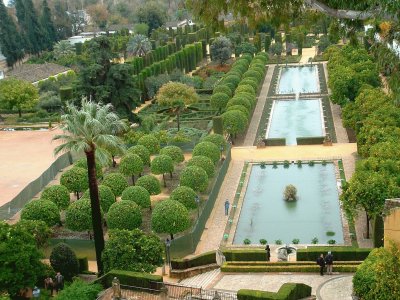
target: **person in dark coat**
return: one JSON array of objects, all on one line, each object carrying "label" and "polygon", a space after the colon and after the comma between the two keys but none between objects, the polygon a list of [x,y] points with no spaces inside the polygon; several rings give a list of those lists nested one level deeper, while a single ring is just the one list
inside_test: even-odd
[{"label": "person in dark coat", "polygon": [[327,274],[330,275],[332,274],[333,264],[333,256],[331,252],[332,251],[329,251],[325,258],[325,262],[327,266]]},{"label": "person in dark coat", "polygon": [[265,252],[266,250],[266,261],[270,261],[270,249],[269,245],[266,245]]},{"label": "person in dark coat", "polygon": [[320,275],[323,276],[324,269],[325,265],[325,260],[323,255],[322,253],[318,259],[317,258],[317,263],[320,267]]}]

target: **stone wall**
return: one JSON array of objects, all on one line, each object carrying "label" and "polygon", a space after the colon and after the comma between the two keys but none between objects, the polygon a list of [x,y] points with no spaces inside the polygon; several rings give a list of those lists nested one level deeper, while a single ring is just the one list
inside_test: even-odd
[{"label": "stone wall", "polygon": [[384,246],[385,248],[389,246],[389,241],[393,241],[400,248],[400,199],[387,199],[385,202],[385,212],[384,223]]}]

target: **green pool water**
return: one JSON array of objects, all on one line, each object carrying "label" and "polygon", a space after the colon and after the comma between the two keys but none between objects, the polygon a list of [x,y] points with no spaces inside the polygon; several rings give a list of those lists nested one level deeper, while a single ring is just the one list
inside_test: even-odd
[{"label": "green pool water", "polygon": [[297,145],[296,137],[311,137],[324,136],[322,108],[320,99],[302,99],[296,100],[275,100],[272,109],[270,121],[266,134],[266,138],[286,138],[286,145]]},{"label": "green pool water", "polygon": [[[253,165],[244,198],[234,238],[232,244],[243,244],[243,240],[247,238],[254,244],[259,244],[259,239],[266,239],[269,243],[274,244],[276,240],[280,240],[284,243],[291,244],[293,239],[299,239],[301,244],[311,244],[311,240],[316,236],[321,244],[325,244],[331,239],[335,240],[337,244],[343,244],[344,240],[338,195],[337,182],[335,174],[335,167],[333,163],[328,163],[324,166],[318,163],[313,166],[304,163],[300,169],[296,164],[291,164],[288,169],[281,165],[276,168],[268,164],[264,170],[258,165]],[[293,184],[297,189],[298,200],[294,202],[288,202],[283,199],[283,191],[288,184]],[[327,236],[328,231],[335,232],[334,236]]]},{"label": "green pool water", "polygon": [[286,94],[309,93],[318,93],[320,90],[319,86],[317,66],[302,66],[298,67],[282,67],[277,88],[277,94]]}]

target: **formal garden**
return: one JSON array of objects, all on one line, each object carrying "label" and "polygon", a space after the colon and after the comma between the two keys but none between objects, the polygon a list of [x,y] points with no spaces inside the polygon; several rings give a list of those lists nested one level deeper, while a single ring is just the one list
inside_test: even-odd
[{"label": "formal garden", "polygon": [[[61,271],[66,283],[55,299],[111,299],[122,285],[126,298],[199,297],[225,299],[301,299],[315,294],[314,287],[301,283],[285,283],[274,292],[243,289],[231,293],[220,290],[193,292],[175,282],[219,268],[222,274],[315,274],[320,270],[314,261],[321,253],[334,252],[334,272],[352,276],[352,294],[364,299],[398,299],[400,255],[397,244],[384,237],[385,200],[400,197],[398,141],[400,137],[398,119],[400,57],[393,49],[399,31],[398,10],[384,1],[379,6],[384,14],[356,20],[344,16],[338,19],[326,13],[306,9],[295,1],[274,1],[275,7],[254,7],[240,1],[216,1],[206,7],[199,1],[191,0],[187,8],[178,1],[151,1],[134,8],[124,1],[119,4],[85,3],[95,34],[83,43],[72,44],[66,39],[82,30],[71,12],[65,17],[62,1],[44,0],[40,10],[32,0],[0,3],[0,45],[8,66],[57,64],[67,71],[40,79],[33,70],[29,80],[10,75],[0,81],[0,130],[54,130],[54,153],[68,157],[55,181],[43,180],[38,191],[14,201],[20,210],[14,222],[0,222],[0,299],[26,299],[36,285],[41,289],[40,299],[50,299],[50,291],[44,287],[44,280]],[[352,160],[338,154],[304,159],[276,159],[271,156],[287,149],[318,149],[314,152],[355,142]],[[372,2],[361,6],[354,1],[346,5],[339,1],[322,1],[330,10],[343,8],[371,13]],[[193,17],[197,24],[167,27],[166,20]],[[224,21],[216,20],[227,9],[235,14]],[[271,261],[266,261],[265,247],[268,243],[273,250]],[[111,33],[110,27],[120,22],[126,27]],[[227,197],[230,207],[223,217],[221,208]],[[256,10],[269,12],[262,16],[253,16]],[[171,17],[173,11],[182,15]],[[115,276],[121,285],[115,286]]]}]

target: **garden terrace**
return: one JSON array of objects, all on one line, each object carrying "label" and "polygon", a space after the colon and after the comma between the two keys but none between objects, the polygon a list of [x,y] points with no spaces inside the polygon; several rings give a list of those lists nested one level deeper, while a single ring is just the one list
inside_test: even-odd
[{"label": "garden terrace", "polygon": [[6,73],[6,77],[14,77],[18,79],[25,80],[34,83],[38,82],[38,81],[46,79],[52,76],[56,76],[59,74],[67,72],[72,69],[52,63],[47,63],[45,64],[25,64],[18,66],[11,70]]}]

